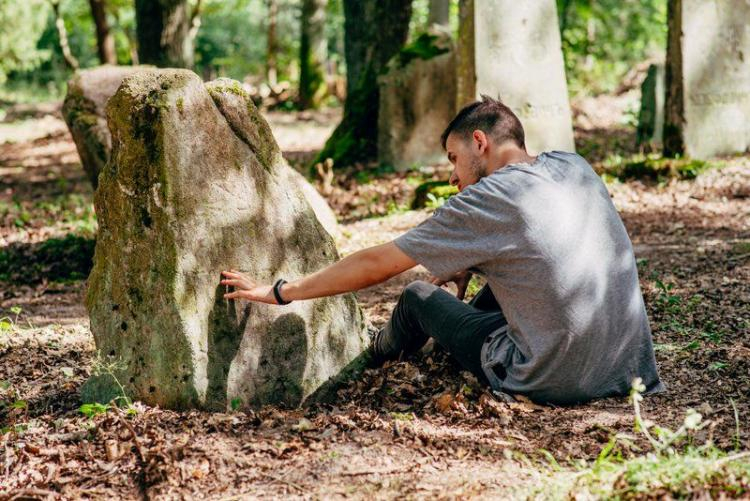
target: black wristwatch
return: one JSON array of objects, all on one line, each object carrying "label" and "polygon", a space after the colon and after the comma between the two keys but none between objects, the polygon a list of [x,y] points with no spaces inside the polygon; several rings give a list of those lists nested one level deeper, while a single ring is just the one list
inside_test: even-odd
[{"label": "black wristwatch", "polygon": [[285,305],[290,303],[293,301],[285,301],[280,294],[280,290],[282,285],[287,283],[286,280],[279,278],[275,283],[273,287],[273,293],[276,300],[279,305]]}]

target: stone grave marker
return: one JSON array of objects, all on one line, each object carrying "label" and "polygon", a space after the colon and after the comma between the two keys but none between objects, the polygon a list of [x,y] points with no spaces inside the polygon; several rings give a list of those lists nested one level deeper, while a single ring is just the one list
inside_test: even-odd
[{"label": "stone grave marker", "polygon": [[448,32],[437,27],[422,35],[412,44],[404,49],[389,62],[387,73],[378,79],[380,92],[379,113],[378,155],[381,162],[392,165],[401,171],[414,167],[445,161],[445,153],[440,142],[440,135],[455,114],[456,85],[455,62],[455,50]]},{"label": "stone grave marker", "polygon": [[575,151],[571,112],[569,104],[555,0],[464,0],[459,7],[460,23],[458,58],[458,106],[462,107],[483,94],[500,99],[516,113],[524,126],[527,149],[532,153],[550,150]]},{"label": "stone grave marker", "polygon": [[292,280],[313,272],[337,260],[337,250],[331,237],[321,226],[285,164],[269,126],[237,81],[222,79],[205,84],[191,71],[165,69],[139,73],[125,78],[106,108],[112,139],[111,158],[100,175],[95,201],[99,225],[93,269],[89,277],[86,303],[100,360],[96,367],[117,367],[112,371],[97,371],[81,390],[84,400],[106,401],[120,393],[120,384],[128,397],[167,408],[180,409],[196,407],[224,411],[234,405],[299,404],[318,395],[327,384],[362,365],[367,338],[363,316],[352,293],[282,306],[223,300],[220,270],[239,269],[266,285],[281,277]]},{"label": "stone grave marker", "polygon": [[638,144],[648,144],[654,147],[661,146],[663,139],[665,94],[665,69],[664,64],[651,64],[648,69],[646,77],[641,86],[641,105],[637,133],[637,138]]},{"label": "stone grave marker", "polygon": [[666,77],[667,90],[664,139],[664,153],[669,156],[682,154],[695,158],[709,158],[714,156],[744,152],[750,147],[750,44],[750,2],[743,0],[669,0],[669,26]]}]

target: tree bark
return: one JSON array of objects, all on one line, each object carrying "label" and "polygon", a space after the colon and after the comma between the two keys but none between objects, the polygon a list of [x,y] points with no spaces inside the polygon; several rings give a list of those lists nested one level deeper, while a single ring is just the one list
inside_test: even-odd
[{"label": "tree bark", "polygon": [[141,64],[151,64],[161,67],[192,67],[194,54],[189,34],[191,20],[187,0],[135,0],[136,18],[136,31],[138,43],[138,59]]},{"label": "tree bark", "polygon": [[106,15],[106,0],[89,0],[93,20],[95,25],[97,44],[98,56],[102,64],[117,64],[114,37],[111,32],[110,27]]},{"label": "tree bark", "polygon": [[684,131],[685,119],[683,78],[682,45],[682,0],[668,0],[668,26],[667,49],[665,72],[665,86],[666,92],[664,118],[663,143],[663,156],[668,157],[680,156],[685,153]]},{"label": "tree bark", "polygon": [[476,86],[475,39],[474,0],[459,0],[459,26],[457,42],[457,66],[456,70],[457,84],[457,94],[456,99],[457,111],[477,99]]},{"label": "tree bark", "polygon": [[53,10],[55,18],[55,24],[58,34],[60,47],[67,66],[72,70],[77,70],[79,67],[79,62],[71,52],[68,40],[67,33],[64,22],[60,12],[60,4],[59,0],[50,0]]},{"label": "tree bark", "polygon": [[324,64],[327,57],[327,41],[325,35],[325,11],[328,0],[303,0],[301,12],[300,68],[300,81],[298,105],[300,109],[317,108],[326,91],[325,72]]},{"label": "tree bark", "polygon": [[450,0],[430,0],[429,7],[428,22],[428,26],[435,24],[447,26],[449,25],[450,7]]},{"label": "tree bark", "polygon": [[270,86],[276,86],[278,77],[277,56],[277,39],[276,35],[278,8],[277,0],[267,0],[268,12],[267,41],[267,55],[266,60],[267,76],[267,80]]},{"label": "tree bark", "polygon": [[384,70],[387,63],[403,46],[407,38],[412,11],[412,0],[344,0],[345,30],[345,56],[347,67],[347,93],[342,120],[315,161],[332,158],[336,167],[350,165],[355,162],[374,160],[377,156],[377,142],[379,93],[377,77]]}]

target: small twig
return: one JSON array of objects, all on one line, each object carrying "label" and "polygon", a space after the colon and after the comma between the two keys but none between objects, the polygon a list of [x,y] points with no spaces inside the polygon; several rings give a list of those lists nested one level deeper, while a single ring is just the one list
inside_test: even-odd
[{"label": "small twig", "polygon": [[374,470],[366,470],[346,472],[342,472],[342,475],[347,476],[358,476],[374,474],[380,474],[384,475],[398,473],[406,473],[410,472],[421,465],[418,464],[414,464],[405,468],[397,468]]},{"label": "small twig", "polygon": [[746,254],[742,254],[733,256],[727,258],[727,261],[732,261],[741,260],[750,257],[750,253],[744,253]]},{"label": "small twig", "polygon": [[740,453],[739,453],[722,458],[715,461],[715,465],[720,465],[725,463],[730,462],[746,457],[750,456],[750,451],[745,451]]},{"label": "small twig", "polygon": [[265,476],[273,480],[270,483],[278,482],[294,488],[303,493],[306,491],[302,487],[296,484],[281,477],[277,477],[271,474],[267,473],[261,472],[261,475]]},{"label": "small twig", "polygon": [[16,492],[14,496],[10,498],[10,500],[23,499],[29,497],[52,497],[60,495],[58,492],[35,488],[27,488]]},{"label": "small twig", "polygon": [[131,423],[128,422],[126,418],[123,417],[122,412],[119,407],[114,406],[119,421],[129,430],[132,435],[134,444],[141,463],[145,466],[146,462],[146,457],[140,444],[138,440],[137,435],[134,428]]}]

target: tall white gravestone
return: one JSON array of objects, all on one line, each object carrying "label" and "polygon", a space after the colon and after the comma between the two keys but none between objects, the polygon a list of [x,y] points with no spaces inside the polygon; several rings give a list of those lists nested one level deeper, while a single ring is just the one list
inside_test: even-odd
[{"label": "tall white gravestone", "polygon": [[667,92],[666,117],[664,135],[664,147],[666,155],[685,154],[694,158],[708,158],[713,156],[743,152],[750,148],[750,43],[750,0],[669,0],[669,28],[666,78]]},{"label": "tall white gravestone", "polygon": [[459,107],[484,94],[500,99],[518,115],[524,127],[528,151],[535,153],[551,150],[575,151],[575,146],[555,0],[465,0],[460,7],[461,25],[459,37],[459,58],[465,59],[458,64]]}]

